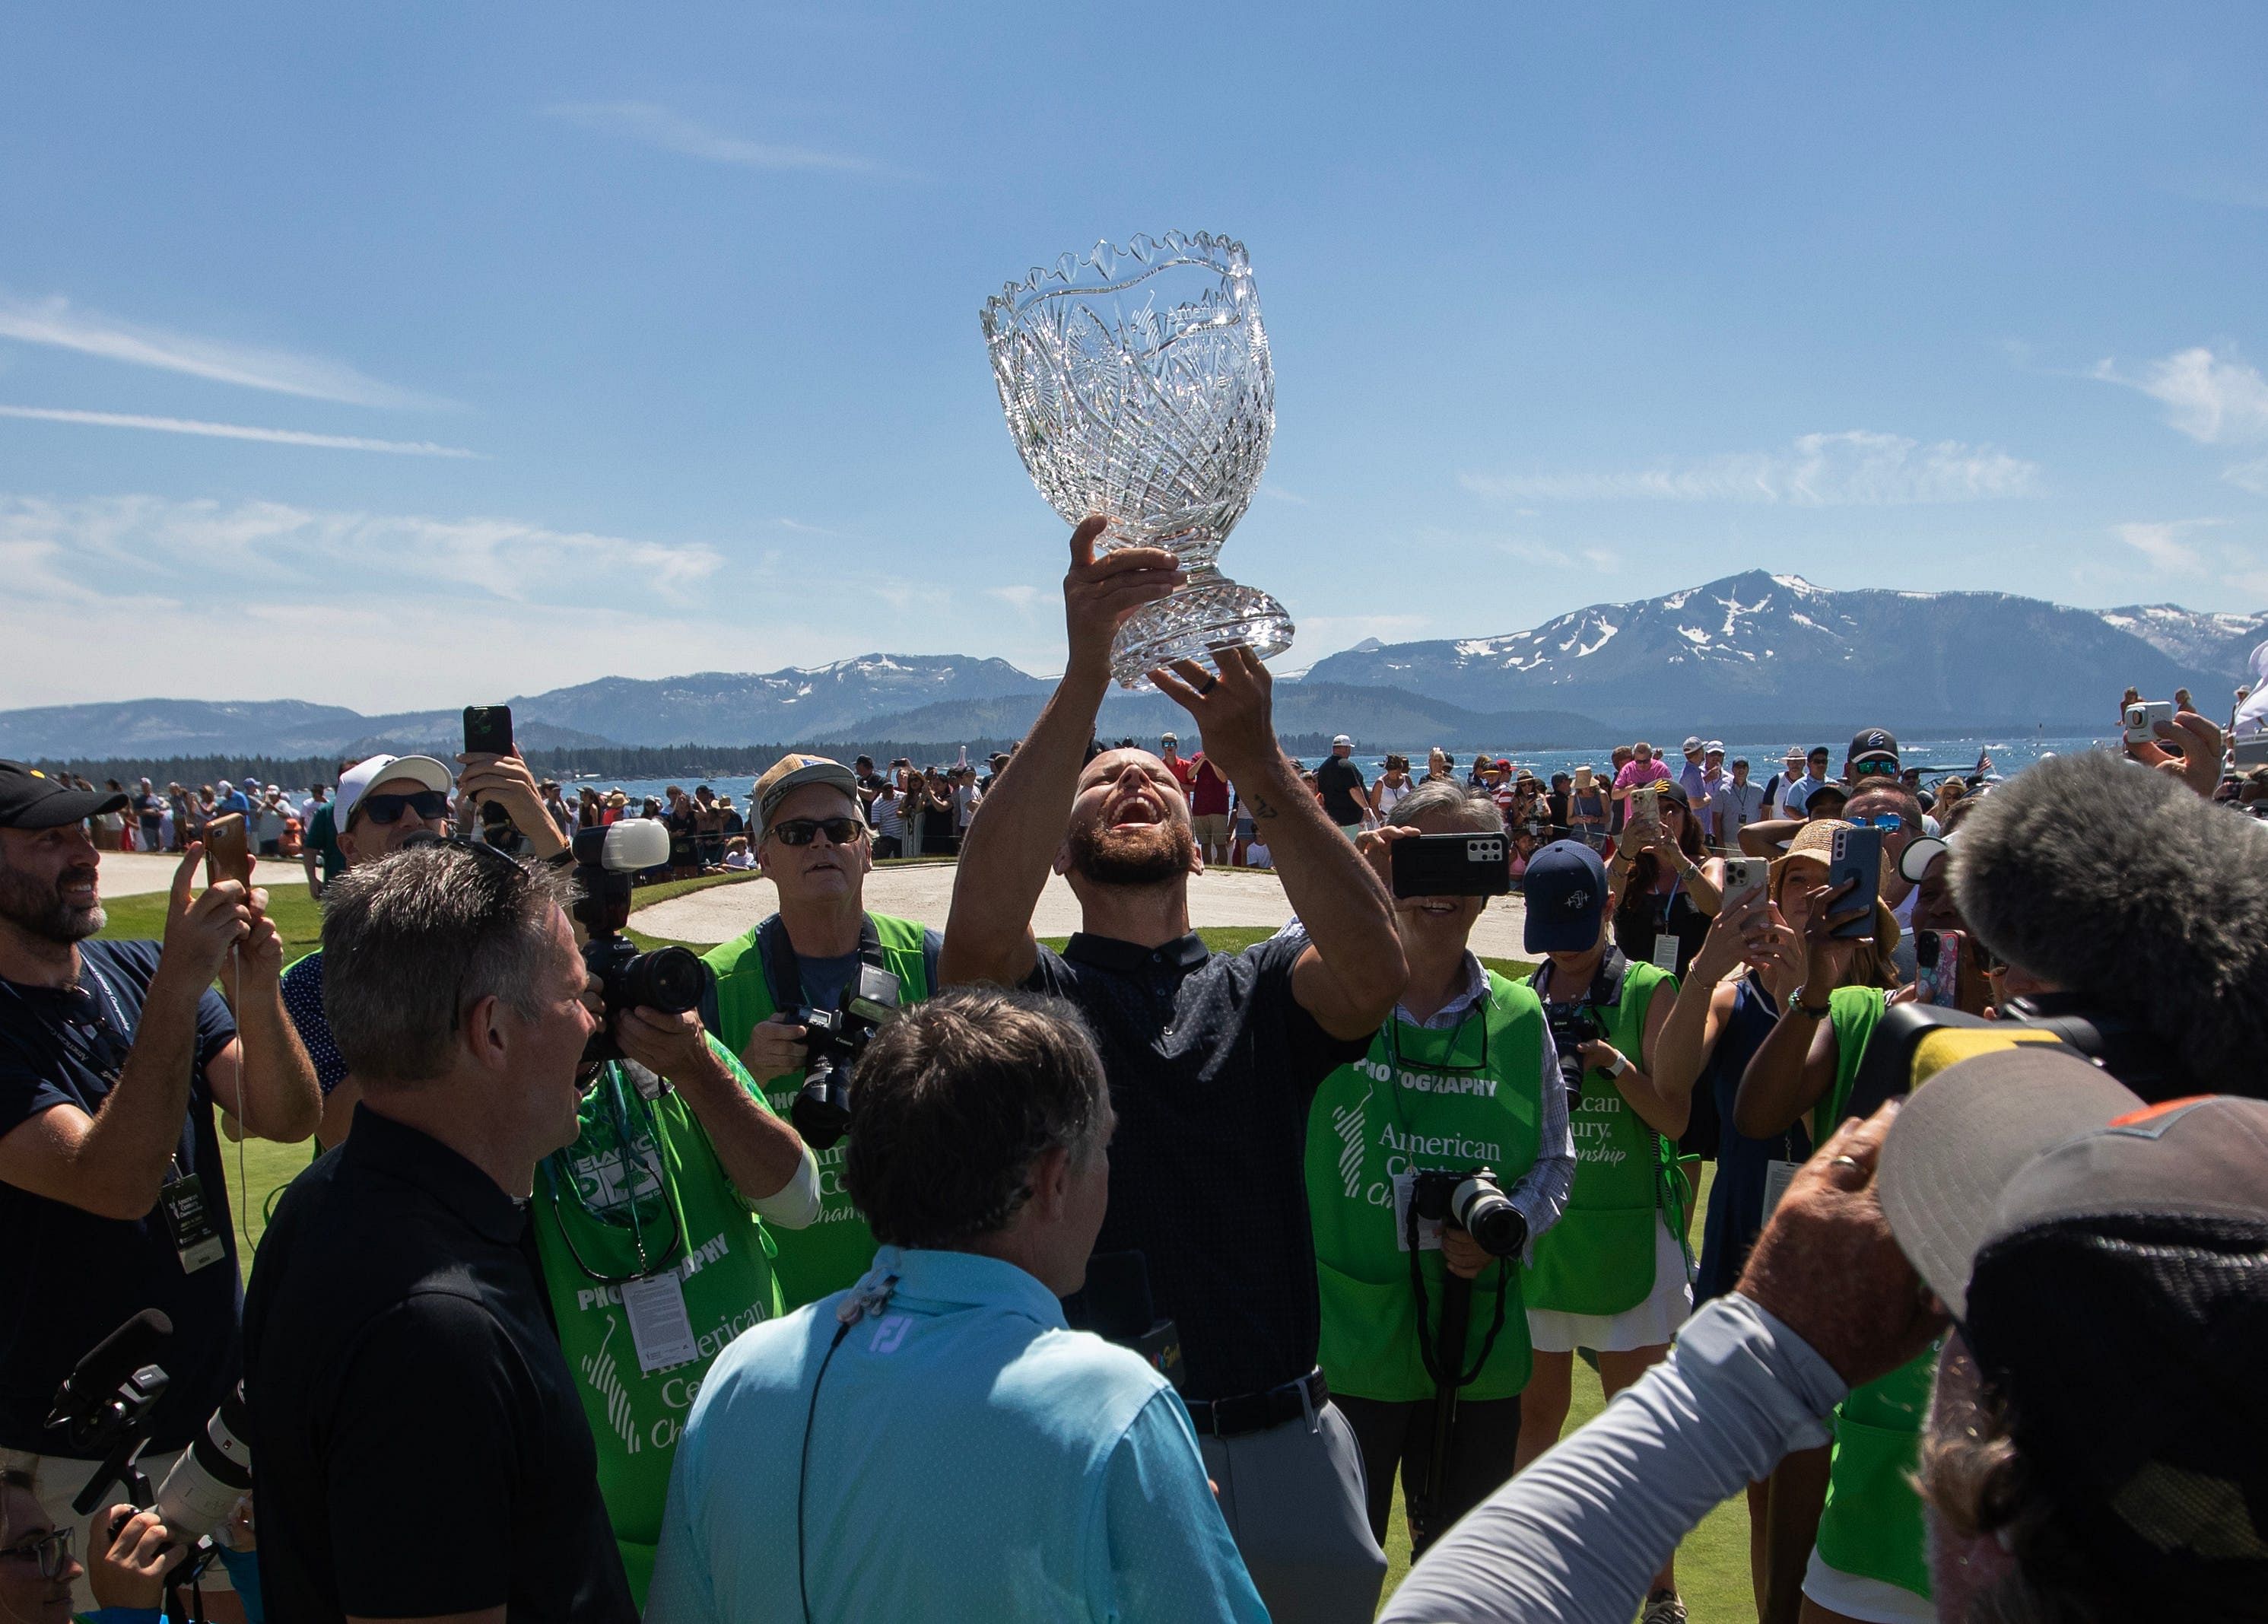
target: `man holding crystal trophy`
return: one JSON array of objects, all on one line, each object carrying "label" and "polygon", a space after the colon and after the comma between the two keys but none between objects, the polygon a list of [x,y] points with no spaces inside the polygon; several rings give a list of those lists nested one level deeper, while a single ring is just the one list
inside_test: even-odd
[{"label": "man holding crystal trophy", "polygon": [[[1127,1340],[1168,1321],[1180,1344],[1182,1391],[1223,1512],[1262,1598],[1278,1620],[1368,1620],[1387,1566],[1367,1524],[1359,1451],[1316,1362],[1321,1311],[1302,1164],[1307,1107],[1326,1075],[1366,1054],[1407,978],[1376,838],[1359,848],[1329,823],[1276,741],[1264,659],[1289,646],[1293,628],[1280,603],[1219,573],[1219,549],[1256,488],[1273,432],[1272,371],[1244,247],[1217,236],[1171,234],[1058,260],[987,302],[982,321],[1011,435],[1041,493],[1074,527],[1064,588],[1070,653],[1064,678],[968,830],[939,968],[946,984],[986,980],[1049,993],[1077,1006],[1096,1038],[1116,1113],[1106,1211],[1085,1290],[1064,1301],[1068,1322]],[[1153,685],[1189,712],[1270,845],[1303,929],[1232,955],[1210,951],[1189,924],[1188,880],[1203,868],[1185,797],[1160,757],[1131,748],[1085,755],[1112,679],[1129,688]],[[1082,907],[1082,929],[1059,954],[1035,941],[1030,919],[1050,869],[1064,875]]]}]

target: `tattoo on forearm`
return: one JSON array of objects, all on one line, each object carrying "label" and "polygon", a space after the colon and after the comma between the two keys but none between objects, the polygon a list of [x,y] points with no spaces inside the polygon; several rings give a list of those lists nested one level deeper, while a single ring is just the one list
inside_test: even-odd
[{"label": "tattoo on forearm", "polygon": [[1273,819],[1278,816],[1277,809],[1265,800],[1256,797],[1248,801],[1247,806],[1252,816],[1257,819]]}]

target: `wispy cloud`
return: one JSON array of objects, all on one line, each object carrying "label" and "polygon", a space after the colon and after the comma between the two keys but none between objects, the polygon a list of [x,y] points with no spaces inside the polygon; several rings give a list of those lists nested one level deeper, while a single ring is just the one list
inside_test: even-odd
[{"label": "wispy cloud", "polygon": [[2255,494],[2268,495],[2268,456],[2247,462],[2234,465],[2224,470],[2223,477],[2230,483]]},{"label": "wispy cloud", "polygon": [[2110,358],[2098,363],[2090,374],[2097,379],[2138,390],[2161,403],[2169,425],[2204,445],[2241,444],[2268,438],[2268,383],[2258,369],[2228,354],[2198,345],[2146,364],[2138,373],[2125,373]]},{"label": "wispy cloud", "polygon": [[407,442],[159,417],[0,404],[0,417],[149,431],[309,447],[373,452],[408,455],[461,459],[477,458],[481,453],[427,442]]},{"label": "wispy cloud", "polygon": [[1297,506],[1306,506],[1312,505],[1309,498],[1300,495],[1273,483],[1263,483],[1259,488],[1258,494],[1263,497]]},{"label": "wispy cloud", "polygon": [[1035,609],[1042,598],[1042,590],[1037,586],[1020,584],[987,589],[987,595],[998,599],[1020,614],[1028,615]]},{"label": "wispy cloud", "polygon": [[2111,528],[2120,541],[2143,556],[2154,568],[2166,572],[2189,575],[2202,574],[2206,565],[2198,548],[2181,539],[2187,533],[2227,522],[2219,519],[2123,523]]},{"label": "wispy cloud", "polygon": [[441,403],[372,379],[350,365],[321,357],[250,346],[134,324],[77,308],[60,297],[30,301],[0,293],[0,337],[300,397],[377,407],[422,407]]},{"label": "wispy cloud", "polygon": [[1737,502],[1805,506],[1875,506],[1963,502],[2036,495],[2041,484],[2038,465],[1992,447],[1947,440],[1926,444],[1906,437],[1864,430],[1802,435],[1786,452],[1733,454],[1624,471],[1463,476],[1460,483],[1476,494],[1504,500]]},{"label": "wispy cloud", "polygon": [[1580,548],[1572,552],[1530,540],[1516,539],[1498,543],[1498,549],[1511,557],[1536,566],[1572,570],[1587,565],[1594,573],[1615,573],[1622,567],[1621,557],[1608,549],[1598,547]]},{"label": "wispy cloud", "polygon": [[563,104],[546,108],[548,115],[597,131],[637,141],[659,149],[703,160],[757,170],[784,172],[810,171],[875,174],[883,172],[880,165],[858,156],[790,144],[758,141],[709,129],[658,104],[636,101]]},{"label": "wispy cloud", "polygon": [[44,547],[83,567],[127,566],[149,591],[181,593],[220,577],[270,589],[335,585],[350,574],[392,593],[421,588],[454,599],[470,592],[497,602],[519,604],[554,597],[692,604],[725,561],[715,548],[558,530],[515,520],[314,511],[272,502],[180,501],[146,496],[120,496],[62,503],[40,498],[0,496],[0,543]]}]

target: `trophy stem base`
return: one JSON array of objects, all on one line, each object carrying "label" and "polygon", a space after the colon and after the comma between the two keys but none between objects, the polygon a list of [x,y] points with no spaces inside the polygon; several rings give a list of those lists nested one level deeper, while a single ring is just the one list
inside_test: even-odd
[{"label": "trophy stem base", "polygon": [[1152,688],[1146,673],[1182,659],[1212,667],[1214,650],[1248,646],[1263,660],[1270,658],[1291,646],[1295,628],[1285,607],[1266,592],[1235,583],[1211,569],[1202,569],[1182,589],[1138,612],[1120,630],[1112,646],[1112,675],[1129,690]]}]

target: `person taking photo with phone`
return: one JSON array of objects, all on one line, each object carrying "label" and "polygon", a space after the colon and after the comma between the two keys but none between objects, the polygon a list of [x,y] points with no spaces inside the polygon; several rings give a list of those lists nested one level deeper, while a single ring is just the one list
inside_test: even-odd
[{"label": "person taking photo with phone", "polygon": [[[1719,904],[1724,860],[1707,854],[1698,818],[1681,785],[1665,779],[1633,796],[1631,819],[1607,868],[1616,944],[1626,957],[1681,975],[1698,949]],[[1651,816],[1639,808],[1653,807]]]},{"label": "person taking photo with phone", "polygon": [[[1576,1170],[1557,1050],[1535,992],[1484,967],[1467,945],[1489,899],[1477,895],[1396,897],[1395,917],[1411,978],[1365,1058],[1334,1071],[1318,1090],[1308,1111],[1306,1165],[1322,1299],[1321,1365],[1362,1450],[1371,1532],[1384,1541],[1398,1472],[1413,1551],[1420,1551],[1513,1473],[1530,1356],[1521,1282],[1535,1242],[1557,1222]],[[1362,843],[1390,885],[1391,843],[1412,835],[1504,834],[1502,816],[1491,799],[1446,779],[1421,784],[1392,808],[1390,823]],[[1422,1222],[1413,1263],[1410,1216],[1418,1177],[1454,1180],[1486,1170],[1518,1214],[1517,1231],[1489,1251],[1461,1225]],[[1471,1293],[1462,1345],[1441,1344],[1452,1279]],[[1447,1457],[1434,1469],[1437,1394],[1454,1393]]]},{"label": "person taking photo with phone", "polygon": [[161,941],[90,941],[105,926],[97,854],[85,820],[124,796],[70,789],[33,768],[0,761],[0,1227],[11,1237],[0,1276],[0,1466],[25,1473],[54,1524],[75,1530],[82,1551],[108,1547],[70,1504],[94,1467],[45,1423],[51,1399],[80,1358],[131,1316],[155,1307],[173,1322],[163,1362],[171,1381],[151,1415],[153,1429],[142,1465],[158,1481],[240,1376],[239,1258],[217,1110],[244,1133],[287,1144],[306,1140],[321,1111],[312,1066],[282,1007],[282,939],[266,913],[267,892],[231,878],[194,890],[204,848],[194,842],[175,869]]},{"label": "person taking photo with phone", "polygon": [[[1630,959],[1609,939],[1609,888],[1606,867],[1587,845],[1566,840],[1538,852],[1524,875],[1524,947],[1545,960],[1526,984],[1543,1000],[1560,1059],[1578,1166],[1559,1223],[1538,1243],[1524,1290],[1535,1366],[1522,1404],[1517,1463],[1523,1468],[1556,1443],[1571,1404],[1572,1359],[1579,1347],[1594,1352],[1602,1384],[1609,1399],[1662,1358],[1692,1302],[1683,1235],[1687,1200],[1675,1185],[1674,1140],[1687,1128],[1691,1099],[1655,1077],[1657,1045],[1677,994],[1675,977],[1653,964]],[[1649,1591],[1642,1624],[1683,1624],[1673,1562],[1664,1565]]]}]

